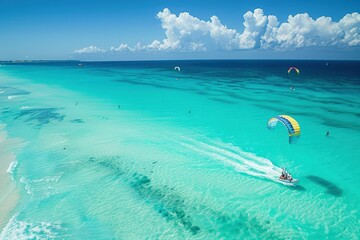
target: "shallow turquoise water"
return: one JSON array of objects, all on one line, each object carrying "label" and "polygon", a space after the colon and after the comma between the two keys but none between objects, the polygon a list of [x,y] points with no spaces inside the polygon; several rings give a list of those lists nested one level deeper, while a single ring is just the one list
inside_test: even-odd
[{"label": "shallow turquoise water", "polygon": [[[160,62],[86,63],[82,69],[75,63],[55,63],[8,65],[0,67],[0,93],[1,119],[10,138],[19,137],[24,142],[10,171],[21,192],[21,199],[1,233],[0,238],[9,239],[64,239],[276,239],[340,238],[355,239],[359,236],[359,218],[360,144],[360,95],[359,62],[343,62],[299,61],[164,61]],[[272,132],[266,129],[268,119],[279,114],[288,114],[298,120],[302,133],[298,144],[289,144],[286,130],[280,126]],[[297,187],[285,186],[276,180],[284,165],[294,177],[301,180]],[[294,65],[301,69],[300,77],[288,76],[287,68]],[[181,73],[173,70],[174,66],[181,66]],[[294,92],[289,89],[290,83],[295,86]],[[328,129],[331,135],[324,136]]]}]

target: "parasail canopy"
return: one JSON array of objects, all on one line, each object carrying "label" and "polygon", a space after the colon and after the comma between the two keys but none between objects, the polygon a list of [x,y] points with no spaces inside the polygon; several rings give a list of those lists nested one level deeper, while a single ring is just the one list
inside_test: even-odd
[{"label": "parasail canopy", "polygon": [[296,143],[298,140],[300,136],[300,127],[297,121],[293,118],[287,115],[279,115],[277,116],[272,118],[268,121],[267,125],[268,129],[274,129],[279,121],[280,122],[281,122],[287,129],[289,137],[289,143],[292,144]]},{"label": "parasail canopy", "polygon": [[179,72],[181,71],[180,67],[179,66],[175,66],[174,70],[175,70]]},{"label": "parasail canopy", "polygon": [[289,75],[292,70],[296,71],[297,74],[300,74],[300,72],[298,68],[294,67],[291,67],[288,69],[288,73]]}]

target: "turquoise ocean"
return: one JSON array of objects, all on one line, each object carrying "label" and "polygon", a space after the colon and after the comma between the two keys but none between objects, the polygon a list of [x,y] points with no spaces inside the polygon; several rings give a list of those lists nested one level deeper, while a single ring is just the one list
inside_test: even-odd
[{"label": "turquoise ocean", "polygon": [[[3,169],[14,184],[18,196],[12,207],[7,209],[0,225],[0,239],[359,239],[360,233],[360,61],[286,61],[214,60],[205,61],[83,62],[83,68],[76,62],[3,63],[0,67],[0,123],[3,137],[0,142],[0,163],[10,152],[14,157]],[[273,130],[267,130],[268,119],[281,114],[289,115],[297,120],[301,128],[301,135],[297,144],[289,144],[287,130],[280,124]],[[282,184],[277,180],[283,166],[300,182],[295,187]],[[291,65],[301,70],[299,75],[286,73]],[[7,195],[0,188],[0,201],[6,201]],[[178,65],[182,71],[173,70]]]}]

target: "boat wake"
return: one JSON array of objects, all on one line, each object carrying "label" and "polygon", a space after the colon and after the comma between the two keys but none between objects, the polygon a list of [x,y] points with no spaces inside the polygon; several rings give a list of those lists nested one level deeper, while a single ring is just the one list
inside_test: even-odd
[{"label": "boat wake", "polygon": [[257,156],[253,153],[243,151],[238,147],[231,144],[219,142],[207,142],[207,143],[195,140],[187,137],[183,137],[183,140],[178,143],[187,148],[197,152],[202,155],[206,156],[224,163],[225,165],[233,167],[236,171],[247,174],[253,176],[267,179],[287,185],[284,183],[279,181],[278,178],[281,173],[282,169],[274,165],[269,159]]}]

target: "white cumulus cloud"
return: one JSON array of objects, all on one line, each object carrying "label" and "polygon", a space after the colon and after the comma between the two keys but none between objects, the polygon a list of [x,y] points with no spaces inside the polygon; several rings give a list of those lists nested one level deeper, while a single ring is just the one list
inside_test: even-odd
[{"label": "white cumulus cloud", "polygon": [[244,49],[251,49],[259,46],[261,36],[266,32],[266,28],[268,24],[268,17],[264,15],[263,10],[261,9],[255,9],[254,12],[249,11],[243,15],[245,21],[243,24],[245,28],[242,34],[240,35],[239,40],[239,48]]},{"label": "white cumulus cloud", "polygon": [[98,47],[91,45],[92,46],[82,48],[82,49],[75,50],[74,53],[78,54],[91,53],[101,53],[99,52],[103,53],[107,51],[106,50],[98,48]]},{"label": "white cumulus cloud", "polygon": [[360,44],[360,14],[356,12],[353,12],[355,13],[345,15],[339,22],[338,25],[341,30],[342,34],[341,44],[342,43],[346,44],[344,45],[353,46],[359,46]]},{"label": "white cumulus cloud", "polygon": [[[337,39],[337,35],[340,30],[337,23],[332,22],[331,18],[327,17],[321,17],[315,20],[314,20],[306,13],[302,14],[298,14],[294,16],[289,16],[287,22],[283,23],[277,28],[273,28],[272,33],[274,38],[270,40],[272,41],[274,47],[285,48],[295,48],[315,46],[330,46],[338,44],[339,39]],[[263,47],[269,47],[267,38],[263,38]]]},{"label": "white cumulus cloud", "polygon": [[110,51],[114,51],[121,52],[131,51],[131,50],[128,45],[129,44],[125,44],[121,43],[119,47],[112,47],[111,46]]},{"label": "white cumulus cloud", "polygon": [[[246,12],[243,16],[243,24],[244,28],[242,32],[229,28],[221,22],[217,16],[213,16],[207,21],[195,17],[184,11],[178,15],[173,14],[167,7],[155,15],[160,21],[165,33],[165,38],[161,40],[153,40],[151,43],[143,45],[139,43],[132,47],[122,42],[118,47],[110,47],[111,52],[166,51],[176,51],[181,52],[221,50],[226,51],[246,49],[290,49],[310,47],[324,47],[329,46],[342,48],[347,47],[356,47],[360,46],[360,14],[356,12],[346,15],[336,23],[332,18],[324,16],[314,19],[307,13],[303,13],[288,16],[287,22],[280,23],[275,15],[265,15],[263,10],[258,8],[253,11]],[[75,53],[89,53],[106,52],[94,46],[90,46],[82,49],[76,50]]]}]

